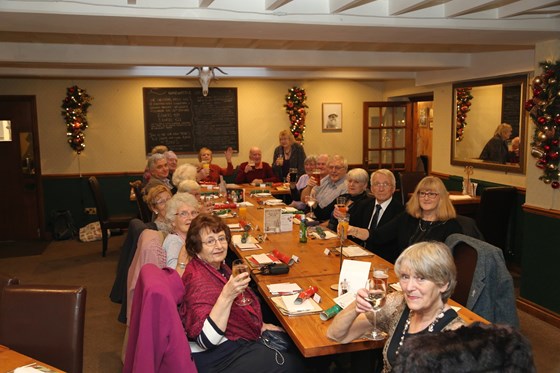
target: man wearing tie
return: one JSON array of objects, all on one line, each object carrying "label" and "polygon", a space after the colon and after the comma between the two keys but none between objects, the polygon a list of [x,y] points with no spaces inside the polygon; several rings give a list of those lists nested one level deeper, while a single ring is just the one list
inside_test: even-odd
[{"label": "man wearing tie", "polygon": [[[393,194],[395,190],[396,182],[394,174],[390,170],[384,169],[379,169],[371,174],[371,192],[374,198],[371,199],[371,203],[365,211],[360,220],[364,224],[360,224],[361,228],[354,226],[350,226],[348,233],[356,238],[356,241],[361,240],[364,245],[370,231],[385,224],[405,210],[398,198],[393,198]],[[367,249],[389,261],[397,249],[397,241],[395,240],[382,245],[376,245],[369,243],[365,246]]]}]

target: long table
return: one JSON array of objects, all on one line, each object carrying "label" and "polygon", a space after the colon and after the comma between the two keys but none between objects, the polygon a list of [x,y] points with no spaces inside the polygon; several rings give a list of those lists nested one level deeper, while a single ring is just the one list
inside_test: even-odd
[{"label": "long table", "polygon": [[[333,300],[339,294],[331,289],[331,285],[338,283],[341,259],[339,255],[334,255],[332,249],[327,256],[324,250],[339,247],[339,239],[322,240],[309,238],[307,243],[299,243],[299,225],[294,225],[292,231],[267,235],[267,239],[260,244],[263,249],[245,251],[234,248],[238,257],[245,258],[254,254],[268,253],[275,249],[290,256],[295,255],[299,258],[299,262],[291,266],[289,273],[281,275],[265,275],[257,273],[251,274],[260,292],[304,357],[310,357],[370,349],[381,348],[385,341],[371,341],[363,339],[359,339],[347,344],[341,344],[326,338],[326,331],[332,320],[322,321],[318,314],[287,316],[281,313],[274,304],[267,286],[269,284],[287,282],[295,282],[303,289],[311,285],[317,286],[322,300],[320,305],[323,310],[327,309],[335,304]],[[254,204],[254,208],[249,206],[247,219],[252,223],[253,227],[262,227],[263,211],[266,207],[259,206],[256,200],[247,193],[246,200]],[[355,260],[367,261],[373,264],[383,264],[390,268],[389,275],[389,283],[396,282],[397,278],[393,270],[393,265],[377,255],[350,259]],[[458,313],[467,323],[475,321],[488,322],[462,306]],[[238,219],[228,219],[228,223],[234,223]],[[451,306],[459,306],[456,302],[450,301]],[[261,232],[250,232],[254,235]]]},{"label": "long table", "polygon": [[50,369],[53,372],[65,372],[63,371],[44,363],[13,350],[5,346],[0,345],[0,373],[10,372],[14,370],[19,367],[25,366],[31,364],[36,364],[36,367],[42,367]]}]

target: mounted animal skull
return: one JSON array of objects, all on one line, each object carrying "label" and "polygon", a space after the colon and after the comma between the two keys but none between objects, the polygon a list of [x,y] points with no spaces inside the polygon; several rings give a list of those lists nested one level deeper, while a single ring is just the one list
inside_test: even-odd
[{"label": "mounted animal skull", "polygon": [[208,94],[209,85],[212,80],[217,80],[216,76],[214,71],[216,70],[220,71],[223,75],[229,75],[220,69],[221,68],[216,67],[202,66],[197,67],[193,67],[186,75],[190,75],[193,71],[198,70],[199,76],[199,81],[202,88],[203,96],[207,96]]}]

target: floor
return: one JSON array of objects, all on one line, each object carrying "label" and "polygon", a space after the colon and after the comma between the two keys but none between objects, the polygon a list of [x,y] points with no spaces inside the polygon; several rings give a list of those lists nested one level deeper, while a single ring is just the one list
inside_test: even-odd
[{"label": "floor", "polygon": [[[21,283],[63,284],[86,285],[88,290],[85,331],[84,373],[105,373],[120,372],[122,368],[120,357],[124,327],[116,318],[121,305],[112,303],[109,298],[119,254],[119,248],[125,236],[117,236],[110,239],[107,257],[101,257],[101,242],[83,243],[75,241],[53,241],[41,255],[0,259],[0,271],[17,276]],[[519,311],[522,333],[531,341],[538,373],[560,373],[560,330],[524,312]]]}]

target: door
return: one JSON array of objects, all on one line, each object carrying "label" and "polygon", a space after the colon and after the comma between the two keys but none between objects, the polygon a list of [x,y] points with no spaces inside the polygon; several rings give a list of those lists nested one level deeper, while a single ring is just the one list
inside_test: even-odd
[{"label": "door", "polygon": [[0,218],[3,223],[0,226],[0,241],[15,240],[32,240],[42,237],[42,229],[44,218],[41,195],[40,179],[40,167],[36,110],[35,96],[0,96],[0,121],[9,121],[11,132],[11,141],[0,141],[0,175],[2,175],[2,193],[0,193]]},{"label": "door", "polygon": [[413,162],[414,152],[412,138],[412,116],[410,103],[404,102],[365,102],[363,106],[363,167],[369,172],[382,168],[390,169],[396,174],[402,171],[409,171],[413,169]]}]

